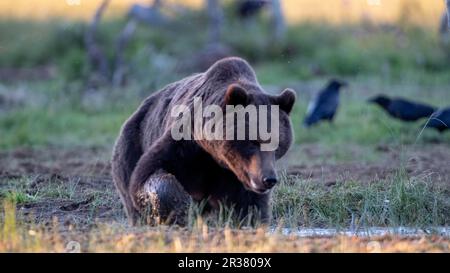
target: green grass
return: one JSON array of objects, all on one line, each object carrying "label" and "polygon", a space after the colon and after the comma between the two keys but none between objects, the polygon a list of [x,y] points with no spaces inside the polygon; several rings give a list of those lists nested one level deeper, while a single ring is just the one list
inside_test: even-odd
[{"label": "green grass", "polygon": [[12,203],[21,205],[22,204],[31,203],[35,201],[36,197],[26,193],[26,192],[21,191],[14,190],[10,191],[4,191],[0,192],[0,197],[5,200]]},{"label": "green grass", "polygon": [[289,227],[308,226],[337,227],[348,228],[352,226],[356,228],[361,228],[373,226],[407,226],[420,227],[448,225],[450,217],[450,204],[446,190],[432,185],[428,182],[406,177],[400,170],[396,176],[387,180],[365,184],[349,181],[341,181],[331,188],[294,178],[285,178],[281,184],[274,192],[273,214],[277,222],[284,221]]},{"label": "green grass", "polygon": [[[275,188],[272,201],[272,218],[271,226],[295,228],[302,227],[330,227],[360,229],[371,227],[395,227],[404,226],[422,228],[438,226],[445,226],[450,224],[450,202],[448,198],[448,190],[443,187],[432,185],[427,181],[408,177],[399,169],[397,174],[393,177],[388,179],[365,184],[357,181],[346,181],[342,180],[332,187],[328,187],[321,183],[315,183],[290,176],[284,176],[280,185]],[[221,208],[218,213],[204,218],[199,216],[200,209],[196,205],[188,217],[188,226],[192,228],[204,224],[217,228],[229,227],[240,228],[260,225],[256,214],[251,214],[243,220],[238,220],[232,208]]]},{"label": "green grass", "polygon": [[[152,93],[152,89],[139,90],[133,87],[117,90],[105,88],[94,92],[94,96],[74,91],[69,87],[67,94],[62,94],[60,89],[66,87],[52,82],[42,82],[35,84],[23,84],[31,99],[24,102],[26,106],[19,106],[4,112],[0,116],[0,129],[2,133],[0,140],[0,149],[11,149],[24,146],[30,147],[51,145],[58,146],[110,146],[114,141],[122,124],[138,106],[142,97]],[[348,80],[354,85],[351,90],[343,90],[341,104],[334,124],[324,123],[309,129],[302,127],[308,101],[312,94],[307,94],[302,89],[298,90],[298,100],[291,116],[297,144],[318,143],[330,147],[337,147],[351,143],[357,145],[370,145],[389,144],[397,146],[408,144],[422,144],[438,141],[445,142],[450,140],[450,134],[439,134],[432,130],[425,130],[421,135],[422,127],[426,120],[412,123],[405,123],[391,118],[377,106],[366,103],[367,98],[372,94],[383,93],[415,99],[421,96],[419,100],[439,106],[445,106],[446,87],[442,86],[431,86],[418,84],[413,89],[414,83],[390,85],[377,83],[377,78],[356,78]],[[322,80],[319,84],[313,83],[314,94],[327,80]],[[258,76],[264,82],[267,78],[264,72]],[[10,92],[14,92],[15,88],[10,88]],[[369,88],[370,93],[364,90]],[[288,83],[281,86],[289,86]]]},{"label": "green grass", "polygon": [[[274,68],[266,71],[273,73],[266,80],[270,82],[279,82],[275,76],[281,75],[283,79],[310,79],[322,75],[356,76],[377,74],[386,80],[397,81],[407,78],[416,79],[418,75],[425,82],[431,77],[450,83],[449,47],[440,41],[437,31],[409,26],[391,25],[387,26],[367,25],[331,25],[311,22],[290,26],[285,40],[275,41],[271,40],[269,21],[262,17],[252,24],[244,24],[229,13],[223,34],[223,43],[231,48],[235,54],[244,57],[252,62]],[[0,43],[2,47],[0,54],[0,67],[18,67],[42,65],[55,65],[63,78],[69,81],[79,80],[89,75],[89,67],[85,58],[83,35],[87,27],[86,22],[73,22],[53,19],[46,22],[36,22],[0,20]],[[139,26],[125,53],[131,69],[131,81],[141,83],[148,80],[148,74],[141,71],[150,68],[160,57],[173,61],[184,59],[199,51],[207,40],[207,31],[198,31],[204,29],[207,21],[206,17],[202,12],[193,11],[187,13],[165,27],[153,27]],[[99,43],[111,62],[114,56],[115,40],[125,24],[122,18],[101,21],[98,37]],[[169,72],[160,70],[158,74]],[[165,69],[173,70],[171,66]]]},{"label": "green grass", "polygon": [[[74,223],[79,224],[84,227],[96,224],[99,210],[109,210],[111,216],[106,220],[113,221],[118,217],[123,219],[125,216],[112,182],[106,185],[97,185],[93,187],[85,180],[89,178],[83,177],[81,173],[80,176],[73,176],[64,178],[57,176],[24,175],[17,178],[0,178],[0,203],[7,202],[19,207],[33,207],[37,205],[34,210],[32,215],[36,216],[39,215],[44,218],[32,218],[19,212],[17,214],[20,219],[33,224],[39,225],[46,221],[51,221],[50,215],[55,211],[61,211],[62,206],[75,206],[75,210],[81,203],[89,209]],[[66,216],[70,216],[72,212],[68,211]],[[105,183],[94,181],[90,183]],[[0,212],[0,222],[3,216]]]},{"label": "green grass", "polygon": [[[227,9],[227,24],[224,30],[223,43],[231,48],[235,54],[248,59],[255,68],[261,83],[265,85],[298,87],[299,101],[292,116],[298,143],[320,142],[329,145],[340,145],[351,141],[362,145],[382,143],[414,143],[420,131],[420,124],[402,124],[389,118],[379,110],[366,104],[367,94],[359,95],[362,89],[369,89],[371,94],[386,93],[415,98],[442,106],[450,80],[450,56],[448,46],[444,45],[434,31],[408,26],[343,25],[339,26],[315,23],[306,23],[290,26],[285,41],[271,41],[267,18],[260,18],[253,24],[244,24],[231,16],[232,12]],[[8,149],[20,146],[69,145],[94,145],[111,144],[124,120],[137,106],[140,99],[168,83],[183,77],[189,72],[175,72],[177,60],[184,60],[201,50],[207,39],[206,31],[199,31],[207,21],[203,13],[192,11],[162,29],[139,26],[125,53],[130,66],[130,74],[127,87],[119,90],[111,90],[107,87],[100,87],[100,104],[86,107],[85,102],[95,100],[85,95],[93,90],[85,87],[90,71],[83,46],[83,34],[86,28],[86,22],[70,22],[62,20],[53,20],[46,22],[33,22],[0,20],[0,68],[18,68],[48,65],[55,67],[57,78],[46,81],[8,83],[1,87],[8,90],[27,89],[27,98],[35,107],[27,105],[0,114],[0,149]],[[309,96],[304,96],[302,84],[321,79],[321,85],[313,85],[316,91],[332,76],[347,78],[353,87],[343,99],[343,103],[334,126],[323,124],[311,130],[304,130],[301,126]],[[102,21],[99,30],[99,42],[111,61],[114,55],[114,41],[124,25],[123,19],[113,19],[108,21]],[[420,141],[439,138],[436,134],[426,131]],[[39,97],[44,97],[44,102],[35,103]],[[412,92],[405,87],[416,87]],[[450,138],[438,136],[445,141]]]},{"label": "green grass", "polygon": [[25,178],[18,178],[16,179],[12,179],[0,180],[1,185],[0,190],[0,200],[10,202],[16,204],[23,204],[38,201],[38,196],[34,194],[30,194],[27,192],[27,188],[32,180]]},{"label": "green grass", "polygon": [[[449,225],[450,213],[450,202],[448,198],[448,188],[433,184],[428,181],[415,178],[409,178],[399,169],[396,175],[387,179],[365,184],[357,181],[338,181],[336,185],[329,187],[325,186],[321,183],[314,183],[291,176],[282,175],[282,181],[274,190],[272,204],[272,226],[288,227],[292,228],[301,227],[316,227],[363,228],[375,226],[386,227],[408,226],[422,228]],[[55,201],[78,202],[86,200],[90,196],[94,196],[89,204],[91,223],[94,223],[96,208],[107,205],[112,211],[111,215],[122,215],[122,208],[117,205],[112,182],[109,189],[101,191],[83,186],[75,181],[67,181],[56,178],[51,178],[38,184],[37,188],[30,190],[30,185],[34,177],[4,181],[0,195],[0,199],[19,205],[30,204],[42,202],[50,204]],[[191,229],[204,224],[214,228],[221,228],[225,227],[240,228],[251,226],[258,223],[258,219],[251,215],[242,220],[238,220],[232,208],[222,207],[219,212],[205,217],[201,217],[202,205],[192,205],[188,215],[187,228]]]},{"label": "green grass", "polygon": [[[311,96],[298,89],[298,101],[291,116],[295,131],[296,140],[297,144],[318,143],[334,147],[345,146],[349,144],[363,145],[367,147],[385,144],[396,146],[415,144],[424,144],[438,141],[443,142],[450,142],[450,134],[440,134],[434,130],[422,129],[427,119],[414,122],[403,122],[390,117],[386,112],[376,105],[367,103],[369,97],[382,93],[392,96],[397,96],[430,104],[439,107],[446,107],[448,102],[443,99],[447,92],[445,86],[432,86],[415,82],[396,84],[383,83],[376,78],[357,78],[348,80],[351,85],[351,89],[344,89],[341,93],[341,102],[334,123],[323,122],[311,128],[303,128],[302,123],[305,117],[308,102]],[[325,84],[326,80],[319,85],[315,85],[314,94]]]},{"label": "green grass", "polygon": [[0,148],[9,148],[21,146],[34,146],[57,145],[55,146],[72,145],[101,146],[107,144],[111,144],[120,128],[121,124],[127,117],[128,113],[107,112],[103,113],[93,113],[63,109],[50,109],[41,110],[28,110],[17,112],[9,113],[1,118],[0,125],[5,132],[0,141]]}]

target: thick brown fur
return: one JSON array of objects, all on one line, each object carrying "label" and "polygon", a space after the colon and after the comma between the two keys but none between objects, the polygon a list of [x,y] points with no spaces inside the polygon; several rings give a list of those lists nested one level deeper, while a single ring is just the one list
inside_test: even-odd
[{"label": "thick brown fur", "polygon": [[[169,85],[145,99],[138,109],[124,124],[115,145],[112,161],[112,175],[131,224],[136,224],[143,218],[140,197],[144,188],[150,189],[168,211],[171,206],[175,210],[180,208],[180,204],[185,204],[187,200],[169,199],[164,196],[189,196],[195,201],[207,200],[207,206],[213,209],[218,207],[220,202],[231,206],[243,217],[247,215],[250,208],[258,208],[262,222],[269,219],[269,203],[270,193],[260,193],[252,190],[250,184],[252,178],[260,187],[262,177],[275,176],[274,162],[286,153],[292,142],[292,131],[289,116],[295,100],[295,93],[289,90],[276,97],[264,93],[257,81],[254,71],[247,62],[239,58],[232,57],[220,60],[203,73],[194,75]],[[186,105],[192,109],[194,97],[202,97],[203,107],[214,104],[224,107],[231,104],[280,105],[280,145],[275,152],[262,152],[254,142],[242,141],[174,140],[171,135],[171,129],[175,120],[171,115],[171,108],[176,105]],[[163,175],[170,175],[170,182],[164,184]],[[167,213],[162,213],[161,218],[168,218]]]}]

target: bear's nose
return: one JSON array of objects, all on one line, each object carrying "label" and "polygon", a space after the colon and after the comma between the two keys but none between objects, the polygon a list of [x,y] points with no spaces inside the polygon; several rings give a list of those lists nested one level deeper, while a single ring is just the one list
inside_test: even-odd
[{"label": "bear's nose", "polygon": [[276,177],[264,177],[263,179],[263,183],[266,188],[269,189],[273,188],[278,181]]}]

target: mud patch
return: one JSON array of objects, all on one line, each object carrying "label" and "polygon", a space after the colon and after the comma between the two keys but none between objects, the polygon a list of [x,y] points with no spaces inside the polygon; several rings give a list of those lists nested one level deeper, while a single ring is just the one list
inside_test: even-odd
[{"label": "mud patch", "polygon": [[[323,183],[327,185],[332,185],[339,181],[354,181],[364,183],[368,183],[388,179],[401,172],[405,172],[408,176],[423,180],[430,183],[437,183],[446,187],[450,187],[450,146],[443,144],[436,144],[436,145],[397,147],[385,146],[376,147],[371,151],[364,147],[358,148],[354,146],[346,151],[338,151],[341,153],[348,153],[347,159],[343,162],[329,163],[331,160],[326,160],[334,155],[329,150],[317,145],[303,145],[294,149],[280,165],[286,170],[288,175],[296,176],[302,179]],[[377,161],[367,160],[367,157],[362,156],[363,151],[377,153]],[[299,154],[302,155],[299,160]],[[292,162],[298,162],[294,165]]]},{"label": "mud patch", "polygon": [[109,164],[110,153],[109,149],[101,148],[79,148],[63,149],[56,147],[50,147],[43,149],[37,149],[25,148],[0,152],[0,174],[18,174],[22,175],[33,174],[77,175],[109,176],[110,172],[110,162]]},{"label": "mud patch", "polygon": [[372,182],[386,179],[387,177],[391,176],[396,172],[395,168],[383,166],[369,166],[359,163],[350,163],[346,164],[327,165],[327,164],[309,166],[305,165],[296,165],[289,167],[287,171],[288,175],[298,176],[301,179],[324,183],[329,186],[336,184],[339,181],[351,181]]},{"label": "mud patch", "polygon": [[65,230],[69,229],[84,230],[90,229],[99,223],[120,222],[125,221],[125,216],[122,210],[120,199],[116,193],[110,174],[109,153],[108,149],[93,148],[85,149],[65,149],[49,148],[45,149],[20,149],[0,153],[0,194],[5,195],[18,192],[27,198],[17,204],[18,217],[25,222],[51,226],[58,225],[59,229]]},{"label": "mud patch", "polygon": [[[33,198],[29,201],[20,202],[17,206],[18,217],[25,222],[41,224],[45,226],[52,226],[57,225],[60,230],[74,229],[81,230],[86,230],[95,226],[99,223],[120,222],[126,218],[122,211],[120,200],[116,194],[113,185],[112,180],[108,177],[76,176],[64,176],[56,174],[41,174],[13,178],[0,184],[3,191],[16,191],[22,188],[24,193]],[[0,180],[5,179],[5,176],[0,176]]]}]

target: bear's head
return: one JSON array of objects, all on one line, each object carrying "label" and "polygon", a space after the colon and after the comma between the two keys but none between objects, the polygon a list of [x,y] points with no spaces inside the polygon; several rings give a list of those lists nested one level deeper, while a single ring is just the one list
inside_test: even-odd
[{"label": "bear's head", "polygon": [[274,187],[278,180],[275,169],[275,161],[283,156],[289,148],[293,140],[292,127],[289,116],[296,99],[295,92],[289,89],[284,90],[280,95],[274,96],[264,93],[258,85],[251,83],[240,82],[227,85],[221,107],[225,114],[222,125],[224,138],[220,140],[202,140],[197,142],[222,166],[232,171],[243,184],[245,188],[259,194],[264,194]]}]

